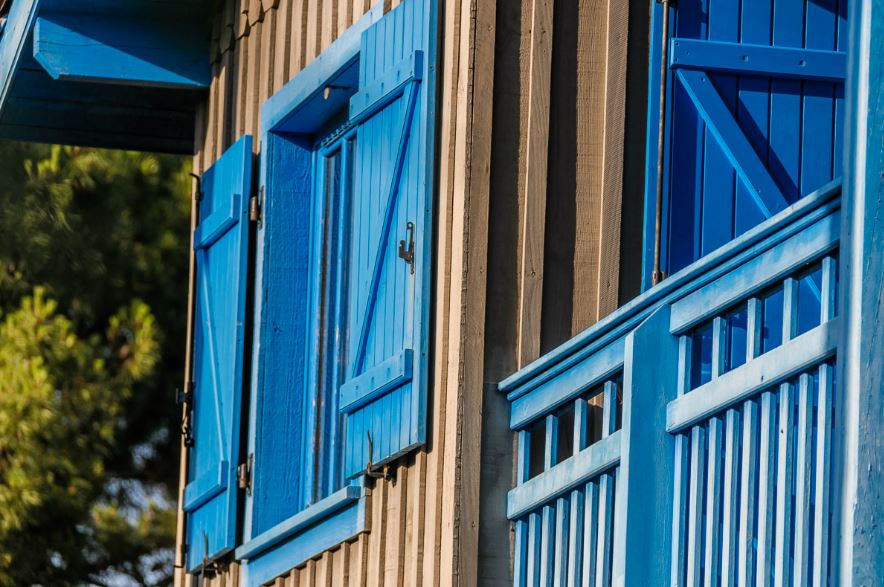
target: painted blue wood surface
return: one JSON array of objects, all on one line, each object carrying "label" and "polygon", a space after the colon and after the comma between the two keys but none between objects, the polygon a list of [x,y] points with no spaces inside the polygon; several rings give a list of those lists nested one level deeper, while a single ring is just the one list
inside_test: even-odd
[{"label": "painted blue wood surface", "polygon": [[850,68],[846,118],[845,207],[839,272],[841,276],[840,308],[845,321],[843,357],[835,391],[847,397],[844,408],[836,422],[852,432],[844,441],[847,451],[841,479],[844,506],[837,510],[844,525],[838,582],[843,585],[875,585],[884,575],[884,539],[881,532],[881,504],[884,500],[884,439],[880,433],[881,415],[884,411],[884,357],[881,350],[884,339],[884,287],[884,183],[884,109],[882,105],[884,85],[884,4],[881,0],[856,0],[849,5]]},{"label": "painted blue wood surface", "polygon": [[[365,31],[362,36],[359,67],[359,92],[350,101],[350,115],[357,131],[351,203],[347,325],[346,373],[343,389],[349,399],[358,387],[359,401],[346,401],[345,475],[351,477],[363,472],[369,463],[380,465],[426,441],[428,319],[431,275],[433,161],[435,92],[436,4],[433,0],[407,0]],[[411,378],[405,368],[393,376],[375,377],[375,386],[367,385],[373,372],[400,356],[412,356]],[[413,239],[413,258],[409,264],[398,252],[409,250]]]},{"label": "painted blue wood surface", "polygon": [[[664,226],[662,259],[665,271],[670,275],[719,247],[842,173],[838,161],[843,138],[838,122],[842,117],[844,77],[846,70],[842,10],[847,1],[806,2],[802,0],[693,0],[675,5],[669,59],[669,93],[667,97],[664,179]],[[647,156],[645,239],[652,244],[657,157],[656,147],[649,144]],[[659,91],[660,9],[654,9],[650,72],[652,97]],[[657,100],[650,100],[649,126],[659,120]],[[646,248],[645,273],[650,274],[652,248]]]},{"label": "painted blue wood surface", "polygon": [[193,424],[194,447],[190,448],[187,484],[185,490],[187,561],[188,570],[196,568],[207,558],[211,559],[235,547],[237,520],[237,504],[236,467],[239,462],[240,419],[244,370],[244,334],[249,233],[248,206],[252,174],[252,138],[246,136],[233,145],[202,177],[199,223],[194,234],[194,245],[196,256],[195,324],[193,370],[194,391]]},{"label": "painted blue wood surface", "polygon": [[0,137],[18,140],[193,154],[195,109],[203,98],[202,89],[134,86],[76,81],[54,80],[34,58],[33,35],[36,22],[41,12],[63,12],[89,18],[139,18],[146,20],[161,18],[167,23],[187,23],[189,36],[195,44],[209,25],[203,17],[205,6],[204,0],[191,0],[173,3],[144,0],[121,2],[82,0],[22,0],[14,3],[8,18],[5,33],[0,40]]},{"label": "painted blue wood surface", "polygon": [[[647,291],[645,305],[619,310],[609,323],[593,328],[503,383],[511,402],[511,426],[519,431],[521,472],[525,472],[526,444],[534,433],[545,433],[547,459],[541,472],[529,480],[522,475],[510,494],[508,515],[517,523],[576,506],[574,484],[587,483],[598,495],[594,511],[584,499],[584,540],[581,563],[588,584],[645,585],[667,575],[673,585],[832,584],[834,517],[831,450],[841,398],[830,382],[843,340],[834,300],[840,288],[835,268],[840,243],[838,202],[831,200],[807,210],[807,201],[795,204],[709,256],[713,258],[728,251],[722,263],[704,259],[671,278],[678,286],[655,298]],[[618,364],[623,368],[623,407],[619,462],[607,470],[587,465],[605,439],[559,463],[548,458],[565,421],[559,416],[571,402],[577,402]],[[543,577],[544,549],[519,551],[515,565],[522,585]],[[578,566],[570,538],[566,552],[554,551],[572,570]],[[604,496],[615,477],[617,490],[613,512]],[[534,536],[546,549],[547,527],[538,522]],[[612,426],[612,402],[606,399],[603,421]],[[608,381],[604,397],[613,397],[616,387]],[[592,558],[587,559],[586,540],[593,540]],[[702,385],[696,385],[694,374],[703,369]],[[747,235],[767,233],[761,241]],[[568,524],[581,523],[571,515]]]},{"label": "painted blue wood surface", "polygon": [[33,40],[34,57],[54,79],[155,87],[190,89],[207,89],[212,78],[207,44],[194,33],[193,23],[176,19],[172,23],[161,18],[147,19],[140,17],[113,17],[94,13],[86,14],[59,13],[43,10],[34,25]]}]

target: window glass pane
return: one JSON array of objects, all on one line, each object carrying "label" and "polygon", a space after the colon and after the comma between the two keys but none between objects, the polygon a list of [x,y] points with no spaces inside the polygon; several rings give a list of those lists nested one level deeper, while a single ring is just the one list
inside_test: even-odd
[{"label": "window glass pane", "polygon": [[747,325],[748,309],[746,305],[742,305],[738,310],[730,313],[727,317],[727,342],[726,363],[723,371],[729,371],[742,365],[746,362],[747,342]]},{"label": "window glass pane", "polygon": [[821,321],[821,315],[822,269],[820,265],[813,270],[798,279],[797,327],[796,336],[804,333],[818,326]]},{"label": "window glass pane", "polygon": [[573,402],[560,409],[557,415],[558,421],[557,425],[558,429],[557,448],[556,463],[560,463],[573,455],[574,441],[575,411]]},{"label": "window glass pane", "polygon": [[712,363],[712,323],[699,326],[692,334],[691,349],[691,367],[690,371],[691,379],[691,390],[711,381]]},{"label": "window glass pane", "polygon": [[545,418],[541,418],[530,427],[528,431],[529,451],[529,466],[528,473],[529,479],[535,477],[544,471],[545,444],[546,436],[546,422]]},{"label": "window glass pane", "polygon": [[783,325],[784,299],[783,289],[779,288],[763,297],[762,302],[762,353],[767,352],[781,345],[782,341]]}]

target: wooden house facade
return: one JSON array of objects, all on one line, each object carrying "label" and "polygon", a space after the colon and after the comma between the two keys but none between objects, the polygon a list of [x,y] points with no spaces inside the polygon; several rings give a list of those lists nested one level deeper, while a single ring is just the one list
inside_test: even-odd
[{"label": "wooden house facade", "polygon": [[884,1],[866,0],[15,0],[6,3],[0,50],[0,136],[15,139],[192,154],[194,175],[187,359],[182,393],[182,459],[175,586],[450,585],[876,585],[884,582],[883,444],[875,430],[884,415],[884,107]]}]

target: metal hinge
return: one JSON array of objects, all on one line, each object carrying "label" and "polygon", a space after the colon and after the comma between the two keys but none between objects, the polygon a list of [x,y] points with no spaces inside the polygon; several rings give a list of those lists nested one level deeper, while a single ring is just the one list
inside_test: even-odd
[{"label": "metal hinge", "polygon": [[256,223],[259,227],[262,225],[263,217],[264,186],[260,186],[258,195],[251,196],[249,200],[249,220]]},{"label": "metal hinge", "polygon": [[195,383],[192,381],[188,381],[185,386],[185,391],[178,390],[176,395],[177,403],[185,407],[181,427],[181,432],[185,447],[190,448],[194,446],[194,439],[193,435],[192,424],[194,401],[194,393]]},{"label": "metal hinge", "polygon": [[252,491],[254,463],[254,453],[248,455],[248,458],[246,462],[237,466],[237,484],[239,489],[245,490],[247,495],[251,497]]},{"label": "metal hinge", "polygon": [[190,172],[189,175],[196,180],[196,190],[194,193],[194,199],[199,203],[203,198],[203,193],[201,185],[201,176],[195,173]]}]

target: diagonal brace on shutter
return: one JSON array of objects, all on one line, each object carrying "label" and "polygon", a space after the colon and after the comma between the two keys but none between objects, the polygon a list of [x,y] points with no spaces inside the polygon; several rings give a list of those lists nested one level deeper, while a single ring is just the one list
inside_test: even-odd
[{"label": "diagonal brace on shutter", "polygon": [[[418,93],[417,88],[417,82],[420,78],[414,78],[405,86],[403,97],[406,109],[401,125],[396,158],[388,187],[388,194],[379,238],[372,265],[371,282],[368,292],[368,297],[362,310],[357,315],[361,317],[362,322],[358,329],[359,335],[355,357],[352,366],[353,371],[349,377],[354,377],[362,365],[364,359],[368,337],[383,268],[383,263],[389,239],[389,235],[398,199],[400,181],[410,138],[410,129],[416,106]],[[416,56],[421,52],[415,52]]]},{"label": "diagonal brace on shutter", "polygon": [[773,179],[769,171],[751,145],[732,114],[713,85],[711,79],[704,72],[682,69],[677,71],[677,75],[706,125],[718,141],[737,174],[746,186],[762,213],[767,218],[787,207],[789,203]]}]

